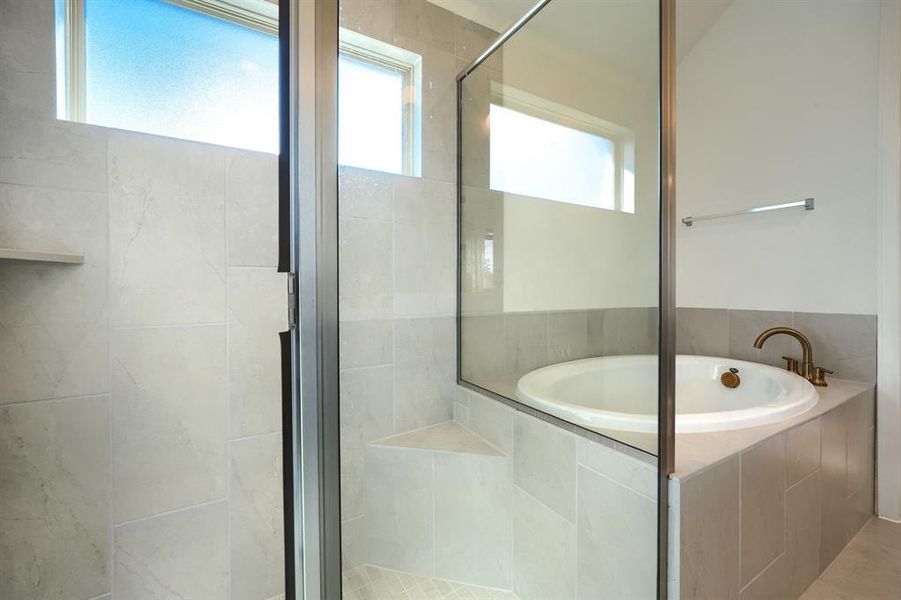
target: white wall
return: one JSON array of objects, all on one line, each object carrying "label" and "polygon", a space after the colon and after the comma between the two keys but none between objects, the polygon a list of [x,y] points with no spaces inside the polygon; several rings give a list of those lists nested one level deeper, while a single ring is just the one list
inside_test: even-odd
[{"label": "white wall", "polygon": [[[657,289],[657,142],[657,90],[655,61],[644,56],[633,57],[634,63],[614,55],[620,48],[581,49],[573,48],[568,40],[543,35],[541,24],[529,24],[503,47],[503,80],[504,84],[635,131],[636,173],[636,213],[630,214],[506,194],[504,202],[503,306],[505,311],[563,310],[655,305]],[[642,13],[634,14],[614,10],[596,17],[621,18],[621,28],[632,30],[634,39],[648,39],[647,52],[655,53],[656,22]],[[576,15],[587,14],[583,7],[561,5],[558,13],[544,17],[573,23]]]},{"label": "white wall", "polygon": [[876,233],[877,105],[880,12],[879,2],[736,0],[677,67],[677,215],[681,217],[816,197],[816,211],[784,211],[698,224],[689,229],[679,224],[677,235],[677,302],[682,306],[872,314],[876,312]]}]

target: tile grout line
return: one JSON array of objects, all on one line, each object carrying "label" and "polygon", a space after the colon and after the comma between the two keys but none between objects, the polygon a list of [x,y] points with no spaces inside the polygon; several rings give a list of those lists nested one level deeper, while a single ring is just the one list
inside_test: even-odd
[{"label": "tile grout line", "polygon": [[111,598],[115,588],[116,572],[115,518],[116,502],[115,487],[116,481],[114,453],[115,449],[114,438],[114,411],[112,338],[113,332],[111,308],[113,304],[113,289],[111,273],[112,255],[112,226],[110,182],[113,173],[112,164],[112,158],[109,146],[109,136],[106,136],[106,143],[107,191],[106,195],[107,215],[107,238],[106,242],[107,254],[107,270],[106,274],[107,308],[106,338],[107,346],[107,387],[108,391],[107,402],[108,467],[109,487],[108,492],[109,508],[108,556],[110,581],[109,586]]},{"label": "tile grout line", "polygon": [[225,399],[225,426],[224,430],[225,440],[225,473],[226,485],[225,526],[226,548],[225,564],[226,582],[226,600],[230,599],[232,590],[231,539],[231,492],[232,436],[231,391],[230,333],[229,318],[230,313],[229,276],[229,246],[228,242],[229,222],[229,177],[232,161],[223,153],[222,157],[223,179],[223,203],[224,283],[225,321],[224,325],[225,335],[224,345]]},{"label": "tile grout line", "polygon": [[122,527],[139,523],[188,511],[210,506],[228,501],[226,497],[223,497],[187,506],[177,508],[132,519],[114,523],[114,528]]}]

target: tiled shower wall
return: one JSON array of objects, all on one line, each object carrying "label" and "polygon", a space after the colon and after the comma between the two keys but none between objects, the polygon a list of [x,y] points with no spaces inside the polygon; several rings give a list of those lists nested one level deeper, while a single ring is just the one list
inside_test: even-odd
[{"label": "tiled shower wall", "polygon": [[419,54],[422,58],[422,136],[421,177],[400,176],[342,166],[339,176],[340,298],[342,511],[345,565],[354,566],[366,561],[365,538],[366,493],[364,468],[367,445],[380,438],[452,419],[455,382],[456,244],[456,178],[455,77],[498,34],[423,0],[343,0],[340,5],[340,26]]},{"label": "tiled shower wall", "polygon": [[0,598],[85,600],[98,597],[149,598],[169,597],[269,599],[282,593],[279,373],[277,331],[284,329],[284,281],[276,272],[276,157],[55,120],[52,0],[0,0],[0,246],[85,252],[85,265],[0,264],[0,512]]}]

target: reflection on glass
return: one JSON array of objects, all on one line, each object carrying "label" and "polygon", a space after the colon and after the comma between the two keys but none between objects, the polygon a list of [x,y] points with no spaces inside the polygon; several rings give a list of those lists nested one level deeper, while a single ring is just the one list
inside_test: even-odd
[{"label": "reflection on glass", "polygon": [[463,380],[569,422],[652,453],[656,451],[657,397],[659,92],[657,2],[585,2],[554,0],[463,80],[461,134],[461,373]]}]

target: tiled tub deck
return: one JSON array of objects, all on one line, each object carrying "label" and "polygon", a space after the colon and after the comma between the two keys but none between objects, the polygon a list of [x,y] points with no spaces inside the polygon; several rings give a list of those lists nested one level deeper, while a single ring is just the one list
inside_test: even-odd
[{"label": "tiled tub deck", "polygon": [[[589,439],[458,386],[453,421],[372,442],[366,447],[366,516],[345,531],[345,598],[485,597],[530,599],[649,598],[654,597],[656,518],[656,467],[654,459]],[[778,424],[728,432],[678,435],[677,468],[671,483],[671,597],[731,599],[796,598],[836,556],[873,513],[874,386],[833,379],[813,410]]]}]

